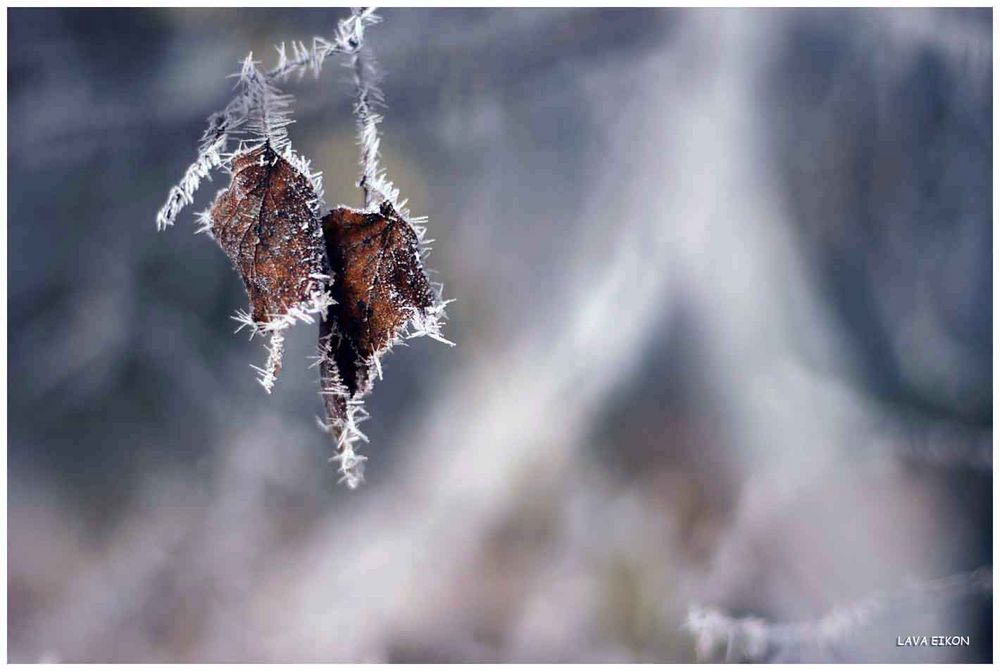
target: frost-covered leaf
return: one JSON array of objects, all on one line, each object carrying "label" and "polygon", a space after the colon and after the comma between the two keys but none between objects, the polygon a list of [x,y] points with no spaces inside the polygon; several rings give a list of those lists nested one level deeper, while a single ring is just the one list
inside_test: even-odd
[{"label": "frost-covered leaf", "polygon": [[363,212],[344,207],[336,208],[325,216],[322,223],[327,252],[335,281],[333,291],[337,304],[331,307],[340,336],[335,344],[334,355],[342,382],[351,396],[366,392],[371,379],[372,367],[378,365],[377,357],[397,339],[408,321],[434,307],[436,298],[422,266],[418,237],[409,223],[397,214],[390,203],[385,201],[378,212]]},{"label": "frost-covered leaf", "polygon": [[412,225],[396,211],[391,202],[385,200],[378,211],[360,211],[344,207],[334,209],[323,218],[322,225],[333,282],[331,290],[336,303],[329,307],[326,319],[320,324],[319,361],[322,394],[327,418],[324,427],[334,436],[342,479],[352,488],[361,483],[365,458],[355,452],[355,443],[367,440],[357,426],[367,418],[362,399],[371,391],[375,372],[381,377],[380,357],[403,336],[430,335],[439,339],[443,304],[431,286],[423,269],[420,237]]},{"label": "frost-covered leaf", "polygon": [[314,211],[317,198],[310,179],[274,150],[268,142],[236,155],[232,159],[232,180],[230,186],[218,196],[210,211],[213,236],[231,260],[243,280],[250,302],[249,320],[253,329],[272,332],[272,348],[267,370],[262,371],[262,383],[269,389],[280,366],[280,331],[298,320],[312,321],[310,315],[322,312],[330,303],[324,286],[328,275],[321,228]]},{"label": "frost-covered leaf", "polygon": [[291,308],[309,300],[312,290],[317,287],[316,274],[326,274],[321,233],[312,207],[316,197],[309,180],[266,144],[236,156],[232,160],[232,181],[228,189],[219,195],[211,210],[212,233],[243,278],[250,301],[252,319],[261,326],[287,313]]}]

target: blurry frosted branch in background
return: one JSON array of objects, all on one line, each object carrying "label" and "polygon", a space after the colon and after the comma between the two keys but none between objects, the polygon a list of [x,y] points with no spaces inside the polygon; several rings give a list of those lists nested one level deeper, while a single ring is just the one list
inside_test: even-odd
[{"label": "blurry frosted branch in background", "polygon": [[[247,119],[249,102],[246,95],[237,95],[224,110],[211,114],[196,159],[188,168],[179,184],[170,190],[167,200],[156,216],[157,229],[161,231],[174,224],[179,213],[187,205],[191,204],[202,179],[210,178],[210,170],[224,166],[229,141],[234,134],[238,134]],[[318,77],[327,56],[338,53],[356,55],[363,43],[363,34],[366,26],[378,21],[373,8],[354,9],[350,16],[340,21],[335,29],[333,38],[329,40],[318,36],[313,38],[311,47],[306,47],[305,43],[296,40],[291,43],[291,58],[284,43],[277,47],[279,62],[274,68],[262,73],[255,71],[260,82],[281,81],[293,75],[303,76],[308,70]],[[245,63],[243,71],[239,76],[242,85],[247,83],[247,67]],[[259,87],[246,87],[246,90],[259,90]]]},{"label": "blurry frosted branch in background", "polygon": [[691,609],[685,627],[695,636],[698,661],[708,661],[723,650],[725,662],[769,662],[796,661],[807,651],[829,654],[834,647],[849,641],[850,637],[876,621],[919,605],[939,608],[965,597],[992,593],[992,571],[990,567],[982,567],[973,571],[913,584],[895,592],[871,597],[849,606],[836,608],[817,620],[797,623],[773,623],[758,617],[733,617],[718,610],[697,608]]},{"label": "blurry frosted branch in background", "polygon": [[926,425],[914,425],[908,422],[886,420],[875,428],[873,439],[876,447],[896,457],[937,466],[955,468],[965,468],[992,474],[993,461],[992,454],[992,432],[966,429],[949,423],[937,422]]}]

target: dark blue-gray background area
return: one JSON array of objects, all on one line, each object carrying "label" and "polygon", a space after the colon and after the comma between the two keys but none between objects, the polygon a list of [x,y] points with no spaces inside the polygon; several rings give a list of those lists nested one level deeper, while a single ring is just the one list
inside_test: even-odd
[{"label": "dark blue-gray background area", "polygon": [[[331,34],[344,9],[8,9],[8,651],[13,662],[364,662],[991,661],[991,590],[942,590],[937,580],[992,566],[992,14],[990,10],[388,9],[368,36],[385,92],[383,163],[435,240],[429,262],[451,303],[445,333],[456,348],[421,338],[391,352],[369,403],[367,484],[355,492],[338,485],[329,439],[319,430],[314,325],[290,331],[283,374],[269,397],[254,380],[264,346],[232,331],[247,296],[224,254],[192,220],[229,178],[217,172],[170,231],[156,233],[155,214],[196,153],[205,119],[233,96],[233,74],[248,52],[271,68],[278,43]],[[293,146],[324,173],[327,204],[361,205],[349,70],[332,56],[317,78],[294,79]],[[898,635],[969,635],[969,647],[898,647]],[[698,608],[762,625],[721,645],[727,620],[698,619]],[[851,615],[837,637],[810,637],[837,613]],[[798,637],[760,635],[764,623],[801,623]]]}]

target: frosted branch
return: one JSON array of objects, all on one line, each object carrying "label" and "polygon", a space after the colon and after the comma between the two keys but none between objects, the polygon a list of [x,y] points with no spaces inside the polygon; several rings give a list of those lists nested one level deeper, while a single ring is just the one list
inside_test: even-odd
[{"label": "frosted branch", "polygon": [[377,72],[371,57],[365,50],[360,49],[350,58],[356,92],[356,99],[354,107],[357,129],[357,140],[360,151],[361,176],[359,184],[364,193],[364,207],[369,208],[376,204],[376,196],[392,201],[395,206],[395,199],[384,193],[377,181],[380,174],[384,175],[379,166],[379,156],[380,140],[378,125],[384,118],[375,111],[376,106],[385,102],[377,85]]},{"label": "frosted branch", "polygon": [[[264,145],[285,158],[297,172],[310,180],[315,196],[308,203],[317,218],[321,217],[322,191],[321,174],[313,172],[308,161],[293,151],[288,135],[293,97],[277,86],[292,76],[318,75],[330,54],[346,54],[353,76],[356,93],[354,107],[361,174],[358,185],[364,192],[365,210],[376,210],[389,203],[416,235],[416,267],[421,273],[424,258],[430,250],[423,218],[410,217],[406,204],[380,164],[380,126],[385,99],[378,85],[378,72],[370,51],[364,48],[367,28],[381,21],[374,8],[355,8],[336,27],[331,38],[313,37],[310,45],[297,40],[277,46],[277,65],[266,71],[248,54],[236,75],[238,91],[226,107],[210,116],[195,161],[187,170],[179,185],[172,189],[156,220],[160,230],[173,225],[179,212],[192,201],[202,179],[207,179],[214,168],[232,172],[237,158]],[[392,346],[422,335],[453,346],[442,334],[446,305],[440,285],[432,285],[433,301],[430,307],[413,308],[406,316],[407,320],[388,344],[383,345],[364,362],[362,383],[348,393],[339,376],[330,339],[335,336],[328,311],[334,300],[329,292],[331,277],[313,274],[308,299],[282,313],[258,320],[249,312],[236,313],[237,331],[247,328],[251,338],[259,333],[269,335],[268,358],[263,367],[254,367],[264,388],[271,393],[281,366],[284,349],[284,330],[298,322],[313,323],[318,315],[322,319],[319,358],[322,391],[327,419],[322,425],[333,437],[342,481],[352,488],[362,483],[365,458],[356,452],[357,443],[368,440],[358,427],[367,417],[362,401],[372,388],[372,376],[382,377],[381,358]],[[197,214],[198,232],[215,237],[211,209]],[[321,238],[324,232],[317,227],[315,234]]]},{"label": "frosted branch", "polygon": [[695,636],[698,659],[705,662],[722,651],[726,662],[765,662],[794,658],[797,651],[808,649],[822,651],[846,642],[861,629],[895,612],[901,612],[920,604],[943,604],[971,595],[992,593],[992,567],[982,567],[974,571],[914,584],[892,593],[873,596],[851,605],[835,609],[817,620],[795,623],[773,623],[758,617],[736,618],[714,609],[691,608],[685,627]]},{"label": "frosted branch", "polygon": [[237,76],[245,88],[223,110],[210,115],[197,157],[187,169],[181,181],[171,189],[156,218],[157,229],[161,231],[173,225],[182,209],[191,203],[202,179],[208,179],[211,170],[225,167],[230,139],[241,134],[249,133],[272,139],[272,146],[279,151],[287,144],[286,126],[291,122],[286,110],[293,97],[280,93],[272,82],[282,81],[296,74],[301,78],[308,70],[318,76],[327,57],[337,53],[355,56],[362,47],[365,28],[379,21],[374,8],[353,9],[351,15],[339,21],[333,32],[332,38],[314,37],[309,47],[302,42],[291,42],[291,56],[284,43],[278,47],[278,65],[265,72],[260,72],[249,55]]},{"label": "frosted branch", "polygon": [[226,135],[222,135],[200,150],[196,159],[187,169],[179,184],[171,188],[166,202],[157,214],[156,223],[158,231],[162,231],[175,223],[177,215],[187,205],[193,203],[193,197],[200,185],[202,179],[210,179],[210,171],[222,164],[221,151],[225,145]]},{"label": "frosted branch", "polygon": [[942,467],[967,469],[984,473],[992,473],[993,459],[992,432],[963,426],[947,422],[910,422],[886,418],[869,429],[874,446],[893,456],[911,461]]}]

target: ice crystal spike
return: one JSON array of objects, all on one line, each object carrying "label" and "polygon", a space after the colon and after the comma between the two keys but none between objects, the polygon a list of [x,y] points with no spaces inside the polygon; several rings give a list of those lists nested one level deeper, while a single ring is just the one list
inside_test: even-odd
[{"label": "ice crystal spike", "polygon": [[239,78],[246,107],[246,121],[242,128],[254,140],[264,139],[273,150],[280,153],[285,151],[289,144],[287,128],[293,121],[291,117],[291,104],[294,98],[290,95],[282,93],[273,83],[270,77],[260,71],[252,60],[252,53],[245,58]]}]

